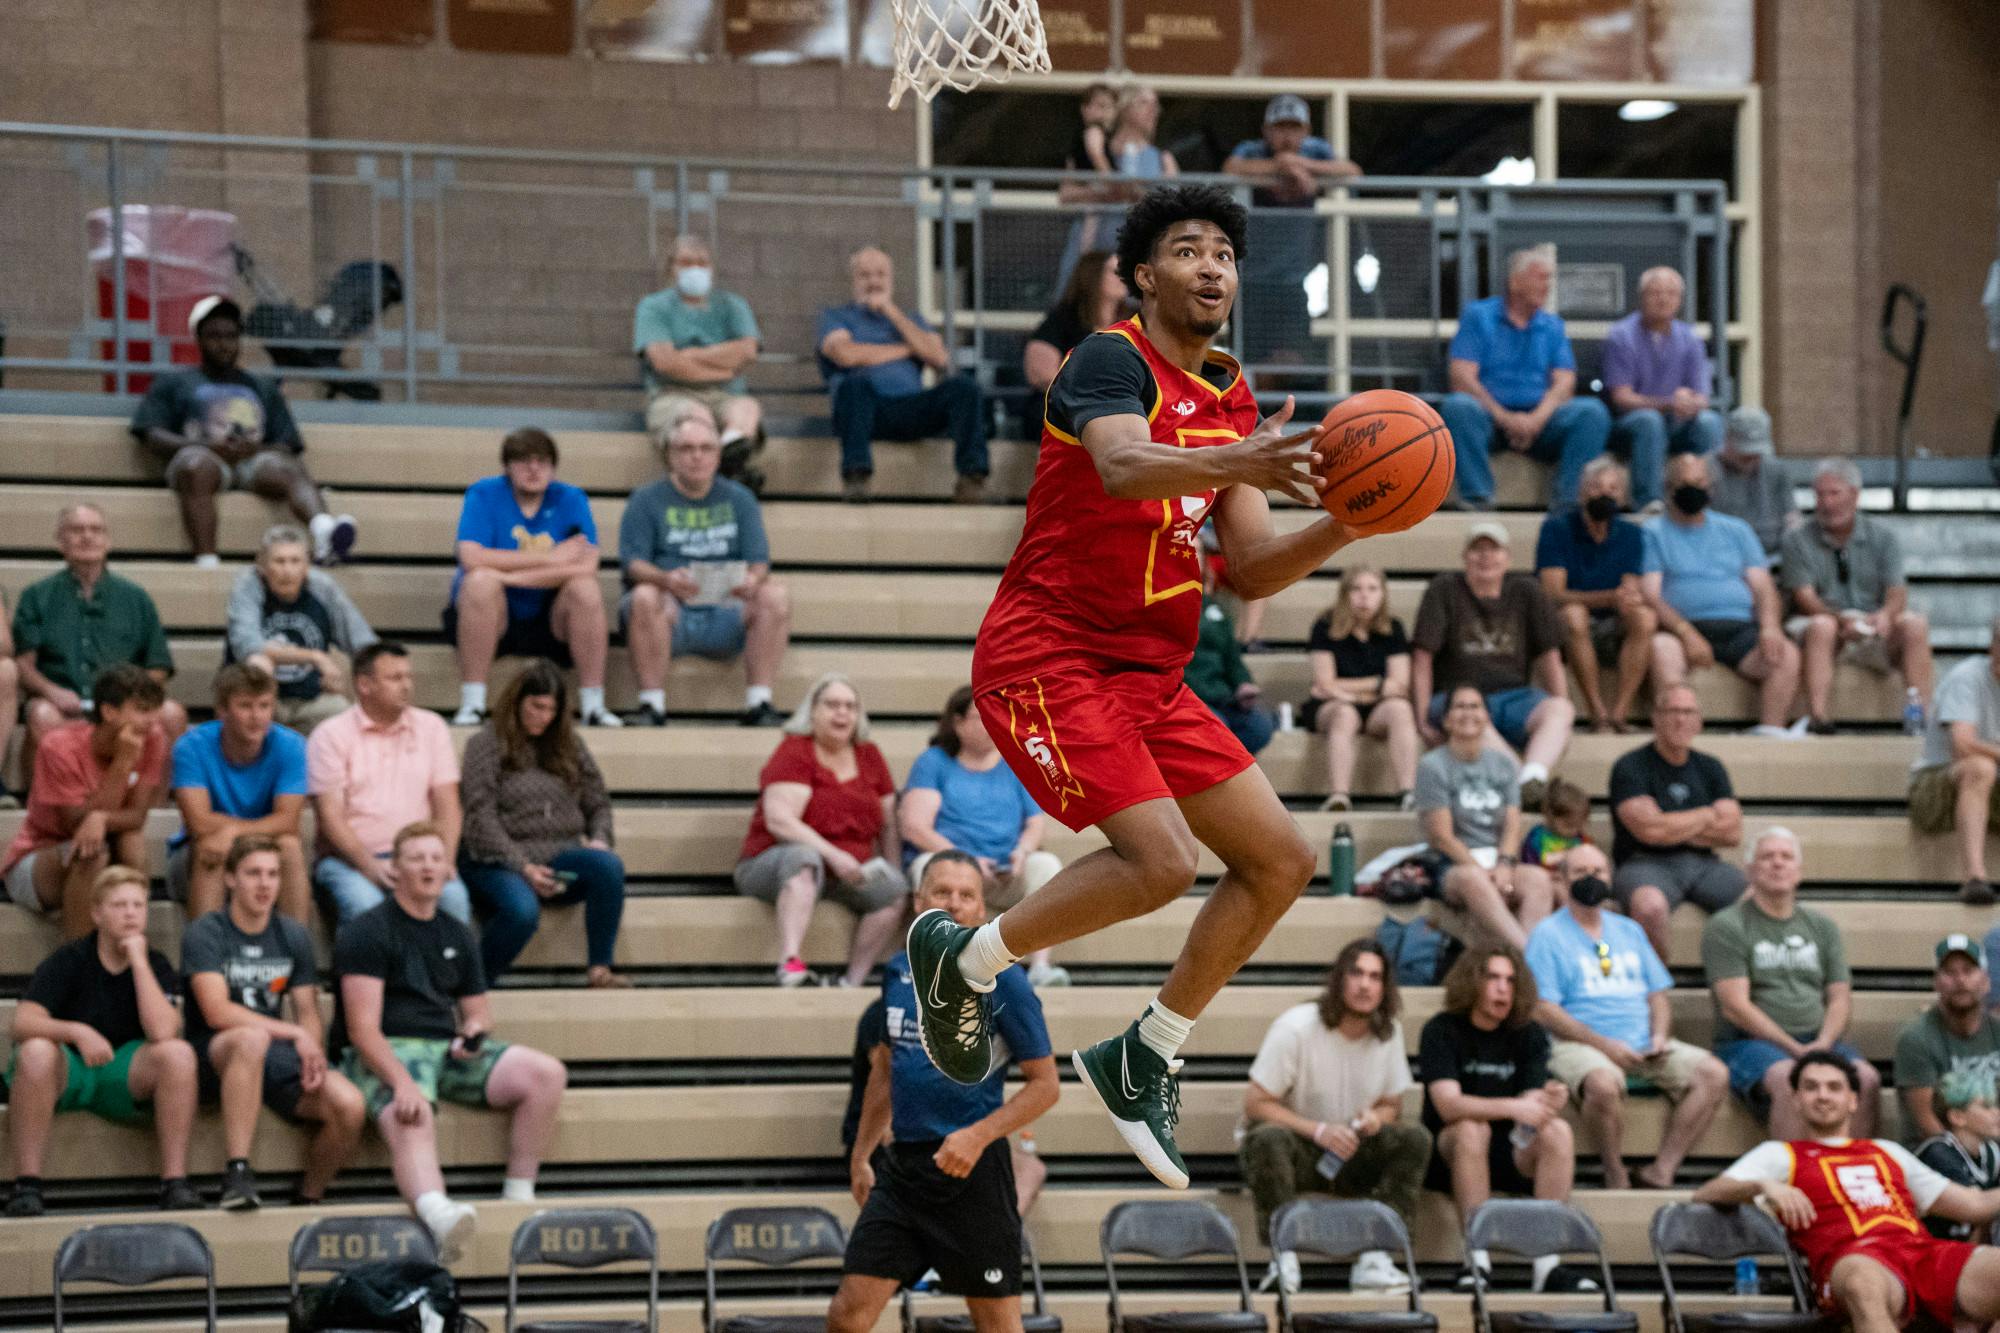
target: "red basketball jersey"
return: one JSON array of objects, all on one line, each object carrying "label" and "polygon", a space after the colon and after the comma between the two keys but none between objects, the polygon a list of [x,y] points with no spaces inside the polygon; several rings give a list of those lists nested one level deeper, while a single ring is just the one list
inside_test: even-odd
[{"label": "red basketball jersey", "polygon": [[[973,667],[974,688],[989,689],[1025,678],[1058,662],[1080,660],[1104,667],[1178,672],[1191,657],[1198,633],[1202,586],[1198,534],[1219,493],[1212,490],[1161,501],[1109,497],[1086,449],[1045,414],[1037,471],[1028,498],[1024,531],[979,632]],[[1160,356],[1135,316],[1091,336],[1126,340],[1138,352],[1147,372],[1146,414],[1154,443],[1196,449],[1239,441],[1254,429],[1259,412],[1235,360],[1213,351],[1208,361],[1227,371],[1227,388],[1184,370]]]},{"label": "red basketball jersey", "polygon": [[1811,1225],[1790,1235],[1818,1278],[1835,1257],[1859,1243],[1917,1237],[1929,1239],[1901,1165],[1876,1141],[1857,1138],[1834,1146],[1809,1139],[1786,1144],[1792,1155],[1791,1184],[1804,1193],[1814,1206],[1816,1217]]}]

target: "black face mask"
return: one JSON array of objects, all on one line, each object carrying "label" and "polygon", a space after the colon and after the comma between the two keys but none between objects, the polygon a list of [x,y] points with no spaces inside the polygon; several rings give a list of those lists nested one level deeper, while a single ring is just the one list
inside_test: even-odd
[{"label": "black face mask", "polygon": [[1604,903],[1610,896],[1611,887],[1605,879],[1596,875],[1587,875],[1569,883],[1568,890],[1571,901],[1584,907],[1596,907]]},{"label": "black face mask", "polygon": [[1677,509],[1687,515],[1694,515],[1699,513],[1708,505],[1710,497],[1707,488],[1693,484],[1684,484],[1676,487],[1673,492],[1673,500]]},{"label": "black face mask", "polygon": [[1616,498],[1609,495],[1596,495],[1585,501],[1582,507],[1588,518],[1597,523],[1607,523],[1617,515],[1620,507]]}]

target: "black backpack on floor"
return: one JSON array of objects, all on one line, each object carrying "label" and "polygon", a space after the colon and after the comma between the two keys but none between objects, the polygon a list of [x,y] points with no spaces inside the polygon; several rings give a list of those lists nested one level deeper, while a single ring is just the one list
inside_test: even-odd
[{"label": "black backpack on floor", "polygon": [[387,1260],[358,1264],[323,1284],[300,1289],[289,1313],[288,1333],[333,1333],[337,1330],[367,1330],[371,1333],[425,1333],[424,1313],[426,1308],[442,1321],[443,1333],[484,1333],[484,1325],[462,1311],[453,1277],[445,1268],[424,1260]]}]

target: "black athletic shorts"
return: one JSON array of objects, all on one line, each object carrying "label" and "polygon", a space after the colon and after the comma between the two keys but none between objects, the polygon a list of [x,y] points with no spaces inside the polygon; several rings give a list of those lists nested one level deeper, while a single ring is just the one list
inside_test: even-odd
[{"label": "black athletic shorts", "polygon": [[[286,1118],[295,1118],[298,1104],[303,1095],[301,1062],[294,1044],[291,1040],[274,1038],[269,1044],[263,1067],[263,1104]],[[205,1044],[198,1051],[199,1094],[203,1102],[214,1103],[220,1099],[220,1081]],[[208,1041],[213,1042],[216,1034],[212,1034]]]},{"label": "black athletic shorts", "polygon": [[[1532,1195],[1534,1191],[1533,1181],[1520,1170],[1515,1161],[1511,1138],[1515,1125],[1511,1120],[1490,1122],[1492,1133],[1488,1156],[1490,1192],[1497,1195]],[[1452,1187],[1450,1162],[1443,1154],[1441,1147],[1434,1145],[1425,1178],[1425,1188],[1450,1195]],[[1435,1137],[1441,1141],[1441,1130]]]},{"label": "black athletic shorts", "polygon": [[1690,622],[1710,645],[1718,662],[1733,670],[1760,645],[1761,631],[1756,622],[1734,621],[1699,620]]},{"label": "black athletic shorts", "polygon": [[[541,657],[550,659],[563,669],[572,666],[573,662],[568,645],[554,633],[552,622],[554,598],[553,592],[541,612],[532,617],[523,619],[510,618],[495,651],[495,657]],[[444,607],[441,616],[442,627],[447,640],[456,645],[457,613],[455,603]]]},{"label": "black athletic shorts", "polygon": [[999,1298],[1021,1294],[1022,1234],[1008,1140],[991,1143],[966,1179],[946,1177],[932,1161],[940,1142],[895,1143],[875,1155],[876,1182],[851,1233],[844,1261],[844,1272],[896,1281],[907,1288],[931,1268],[938,1272],[941,1291],[964,1298]]}]

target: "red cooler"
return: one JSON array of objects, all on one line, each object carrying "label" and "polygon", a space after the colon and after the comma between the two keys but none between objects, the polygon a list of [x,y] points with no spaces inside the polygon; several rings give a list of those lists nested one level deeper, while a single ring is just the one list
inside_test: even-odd
[{"label": "red cooler", "polygon": [[[207,295],[230,293],[236,280],[233,250],[237,220],[230,212],[165,205],[126,205],[122,210],[126,321],[129,334],[124,357],[129,363],[154,360],[154,339],[169,339],[170,363],[195,365],[200,357],[186,323],[194,305]],[[88,249],[97,287],[97,316],[112,319],[117,296],[110,208],[92,210],[86,217]],[[142,393],[150,386],[151,375],[128,373],[127,384],[130,392]],[[103,339],[98,344],[101,359],[116,361],[115,340]],[[116,375],[105,375],[104,389],[115,392]]]}]

